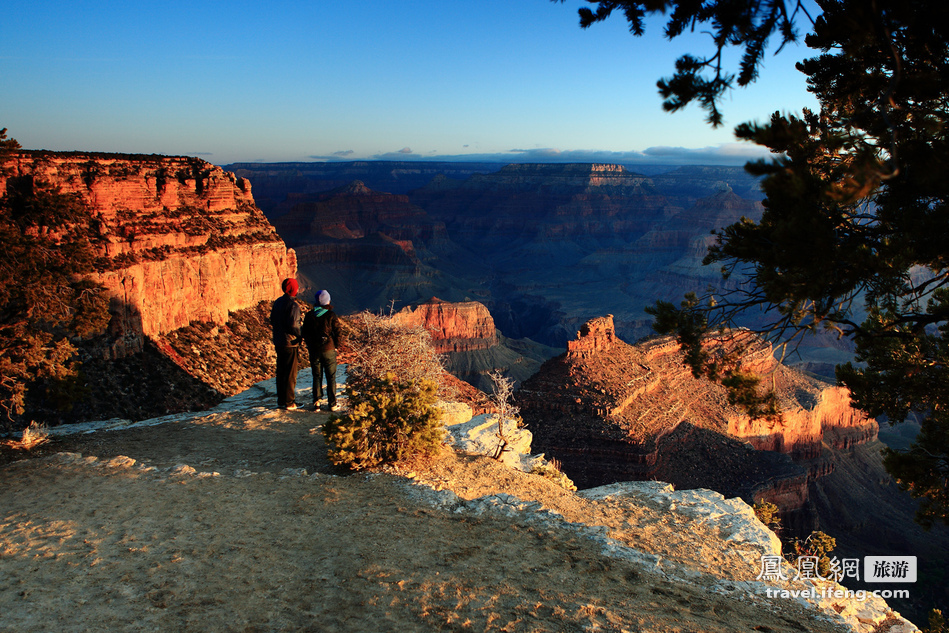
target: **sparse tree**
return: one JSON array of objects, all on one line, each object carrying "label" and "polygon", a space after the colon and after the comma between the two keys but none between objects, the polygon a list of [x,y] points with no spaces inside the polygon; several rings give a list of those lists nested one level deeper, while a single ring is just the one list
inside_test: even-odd
[{"label": "sparse tree", "polygon": [[[739,320],[752,309],[771,316],[758,330],[781,344],[809,333],[828,332],[854,340],[858,364],[838,367],[837,380],[852,391],[854,404],[872,416],[886,415],[891,421],[902,421],[910,411],[922,416],[922,431],[908,452],[886,451],[885,465],[901,486],[923,501],[916,517],[925,527],[938,520],[949,524],[949,178],[949,30],[949,5],[939,0],[816,0],[820,15],[807,15],[801,2],[790,0],[680,0],[592,1],[598,10],[581,10],[581,25],[588,26],[620,9],[634,34],[642,34],[646,15],[669,12],[666,33],[670,38],[708,24],[716,52],[707,58],[681,57],[674,77],[658,82],[669,111],[696,100],[707,109],[712,125],[721,122],[717,104],[726,90],[755,80],[770,36],[780,38],[778,48],[797,38],[797,25],[809,29],[805,41],[816,56],[798,64],[821,108],[798,115],[774,113],[766,123],[746,123],[736,129],[738,137],[769,148],[777,158],[748,165],[749,171],[763,177],[765,211],[759,222],[745,219],[721,230],[706,260],[738,283],[734,290],[690,297],[680,306],[661,302],[652,308],[659,331],[677,333],[696,374],[709,373],[708,356],[701,350],[706,335],[743,323]],[[744,46],[738,81],[723,68],[721,52],[728,46]],[[740,381],[738,387],[752,410],[759,405],[754,382]]]},{"label": "sparse tree", "polygon": [[3,153],[7,151],[13,151],[21,148],[20,144],[14,139],[7,139],[7,128],[2,128],[0,131],[0,157],[2,157]]},{"label": "sparse tree", "polygon": [[505,435],[504,430],[505,423],[516,419],[519,413],[519,408],[514,403],[514,380],[505,376],[498,368],[488,373],[493,386],[492,393],[489,400],[495,411],[497,418],[498,429],[497,433],[498,445],[494,459],[499,460],[508,445],[508,439]]}]

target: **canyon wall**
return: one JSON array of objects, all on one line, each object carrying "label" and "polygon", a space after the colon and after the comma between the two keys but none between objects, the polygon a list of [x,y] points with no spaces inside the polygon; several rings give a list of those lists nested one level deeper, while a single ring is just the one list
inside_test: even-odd
[{"label": "canyon wall", "polygon": [[433,346],[437,352],[443,355],[444,365],[448,372],[486,393],[492,393],[495,386],[489,374],[496,370],[518,384],[536,372],[543,362],[560,352],[531,341],[510,339],[499,334],[489,309],[481,303],[474,301],[446,302],[434,297],[427,301],[408,306],[393,315],[395,320],[411,327],[420,326],[431,332]]},{"label": "canyon wall", "polygon": [[435,297],[424,303],[404,308],[393,316],[396,321],[411,327],[420,326],[431,332],[433,345],[437,353],[462,352],[488,349],[499,344],[498,335],[492,317],[484,305],[474,301],[454,303],[446,302]]},{"label": "canyon wall", "polygon": [[292,194],[280,205],[287,210],[273,221],[277,230],[291,246],[329,240],[358,240],[374,233],[382,233],[396,240],[406,241],[422,239],[428,241],[439,238],[445,239],[445,228],[443,224],[431,220],[422,209],[410,203],[407,196],[374,191],[358,180],[343,187],[321,194]]},{"label": "canyon wall", "polygon": [[617,338],[612,315],[589,320],[568,344],[568,353],[545,363],[539,372],[524,383],[517,397],[523,418],[534,435],[536,448],[562,461],[566,473],[582,488],[630,479],[659,479],[683,487],[708,487],[752,501],[773,501],[786,511],[801,510],[807,504],[809,482],[834,470],[825,451],[845,449],[875,440],[878,424],[851,407],[846,390],[821,383],[775,361],[771,346],[747,331],[735,331],[709,344],[715,346],[741,346],[745,349],[744,368],[764,374],[776,390],[782,413],[774,418],[750,419],[742,409],[729,403],[726,390],[718,384],[693,377],[675,340],[661,337],[630,345]]},{"label": "canyon wall", "polygon": [[117,358],[142,350],[145,337],[156,337],[198,321],[225,324],[228,314],[279,297],[281,280],[296,273],[296,260],[254,202],[249,181],[196,158],[22,151],[6,156],[0,178],[0,192],[5,191],[8,178],[28,178],[57,187],[62,193],[78,195],[89,204],[96,222],[94,246],[99,255],[95,280],[105,287],[110,296],[112,344],[106,353]]},{"label": "canyon wall", "polygon": [[637,174],[638,167],[609,164],[502,164],[353,162],[231,166],[240,174],[252,177],[259,206],[261,191],[266,189],[267,210],[282,237],[299,252],[300,274],[317,287],[338,286],[338,308],[345,312],[399,308],[437,296],[452,303],[475,299],[488,307],[502,335],[562,348],[586,320],[607,312],[614,314],[616,333],[630,341],[651,333],[645,307],[657,299],[678,302],[686,291],[702,291],[719,280],[717,269],[700,265],[712,231],[744,217],[756,219],[762,210],[757,180],[739,168],[652,168]]}]

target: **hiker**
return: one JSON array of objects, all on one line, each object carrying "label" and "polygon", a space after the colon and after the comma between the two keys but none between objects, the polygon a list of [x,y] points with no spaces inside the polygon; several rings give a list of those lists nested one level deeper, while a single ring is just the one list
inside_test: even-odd
[{"label": "hiker", "polygon": [[326,409],[330,411],[339,411],[336,399],[337,350],[340,346],[341,339],[340,330],[340,320],[333,310],[330,294],[327,290],[320,290],[316,295],[316,305],[312,311],[307,314],[303,321],[302,334],[308,350],[313,376],[313,407],[315,411],[324,403],[322,383],[324,375],[326,380]]},{"label": "hiker", "polygon": [[295,298],[299,288],[297,279],[287,278],[282,283],[283,295],[273,302],[270,320],[273,330],[273,341],[277,354],[276,375],[276,385],[278,408],[291,410],[299,408],[295,402],[295,388],[300,356],[299,346],[302,339],[301,330],[302,313]]}]

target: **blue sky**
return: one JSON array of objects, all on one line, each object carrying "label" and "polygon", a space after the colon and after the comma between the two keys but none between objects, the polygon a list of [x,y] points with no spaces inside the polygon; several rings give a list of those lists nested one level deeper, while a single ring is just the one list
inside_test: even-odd
[{"label": "blue sky", "polygon": [[0,41],[0,124],[26,148],[193,155],[213,162],[384,159],[453,159],[739,164],[761,150],[735,141],[731,130],[739,123],[815,105],[793,63],[809,55],[802,43],[768,59],[758,84],[736,92],[724,102],[725,126],[713,130],[695,105],[677,114],[664,113],[654,83],[672,72],[675,58],[685,51],[708,52],[709,36],[697,33],[671,44],[661,37],[661,22],[653,23],[643,39],[631,36],[621,15],[582,31],[576,11],[583,1],[515,0],[392,0],[273,2],[5,0]]}]

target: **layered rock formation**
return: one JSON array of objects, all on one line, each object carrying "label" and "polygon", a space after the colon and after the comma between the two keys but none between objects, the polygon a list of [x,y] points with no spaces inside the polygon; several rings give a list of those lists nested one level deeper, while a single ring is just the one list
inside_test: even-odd
[{"label": "layered rock formation", "polygon": [[47,185],[62,193],[80,197],[92,213],[91,244],[98,255],[91,277],[109,293],[111,318],[107,334],[82,344],[78,355],[83,368],[68,410],[53,405],[43,392],[51,385],[40,384],[31,389],[25,416],[51,424],[117,416],[137,419],[172,412],[206,408],[268,375],[274,369],[266,315],[271,301],[280,294],[280,280],[296,273],[296,259],[254,203],[249,181],[196,158],[32,151],[21,151],[5,155],[0,170],[0,193],[5,192],[9,181]]},{"label": "layered rock formation", "polygon": [[[645,307],[657,299],[679,301],[685,291],[704,291],[717,277],[717,270],[702,270],[701,261],[712,231],[745,216],[756,219],[762,211],[757,182],[740,168],[684,168],[647,177],[617,164],[523,164],[505,165],[365,163],[315,164],[234,166],[254,179],[256,193],[266,186],[279,233],[297,249],[301,273],[317,287],[337,286],[343,311],[396,309],[437,296],[454,303],[474,299],[488,306],[502,335],[562,348],[581,324],[598,314],[613,312],[618,335],[631,340],[650,333]],[[379,191],[408,193],[407,199]]]},{"label": "layered rock formation", "polygon": [[[662,337],[631,346],[617,338],[611,318],[592,319],[569,345],[569,353],[547,362],[536,375],[525,382],[517,396],[523,418],[533,434],[534,450],[558,459],[569,477],[581,488],[637,479],[672,482],[677,489],[710,488],[728,496],[741,496],[746,502],[768,501],[779,505],[784,538],[804,538],[814,530],[822,530],[836,539],[835,556],[857,558],[868,555],[917,556],[927,578],[941,577],[945,556],[945,537],[925,532],[912,520],[918,503],[899,489],[883,467],[877,423],[851,407],[847,391],[815,380],[776,363],[769,347],[754,339],[745,366],[773,378],[782,409],[781,417],[770,420],[750,420],[741,410],[729,404],[723,387],[693,377],[674,341]],[[736,339],[747,342],[748,332],[738,332]],[[919,586],[920,592],[933,592],[933,585]],[[719,340],[716,345],[731,345],[736,341]],[[902,608],[916,608],[919,604],[903,603]]]},{"label": "layered rock formation", "polygon": [[396,321],[411,327],[420,326],[431,332],[433,345],[437,353],[462,352],[487,349],[499,343],[498,335],[492,317],[484,305],[475,301],[455,303],[446,302],[434,297],[425,303],[406,307],[393,316]]},{"label": "layered rock formation", "polygon": [[648,178],[628,172],[623,166],[598,164],[510,164],[493,174],[475,174],[465,181],[452,186],[444,181],[435,181],[427,187],[412,193],[412,199],[434,217],[444,222],[455,240],[494,252],[499,246],[514,243],[574,241],[580,237],[592,238],[614,244],[622,243],[645,233],[654,219],[667,211],[668,201],[655,190]]},{"label": "layered rock formation", "polygon": [[279,295],[280,280],[296,272],[295,258],[254,203],[249,182],[195,158],[36,152],[23,151],[9,155],[3,164],[0,191],[6,191],[6,178],[28,178],[49,183],[64,193],[78,195],[88,203],[97,221],[95,246],[100,256],[94,280],[105,287],[111,298],[112,321],[109,328],[114,338],[109,354],[119,357],[142,350],[145,337],[156,337],[198,321],[225,324],[229,312],[244,309]]},{"label": "layered rock formation", "polygon": [[323,194],[311,195],[296,194],[288,196],[283,204],[288,210],[274,220],[274,226],[290,246],[329,240],[356,240],[375,233],[381,233],[393,239],[405,242],[422,239],[427,241],[445,238],[444,225],[431,220],[422,209],[411,204],[407,196],[384,193],[371,190],[363,182],[356,180],[345,186]]},{"label": "layered rock formation", "polygon": [[[395,195],[371,190],[361,182],[354,181],[343,187],[319,194],[289,194],[280,207],[286,211],[274,220],[277,230],[296,251],[300,275],[307,287],[334,289],[334,306],[343,313],[388,308],[395,303],[399,307],[437,295],[453,300],[465,299],[470,283],[447,272],[456,266],[464,266],[466,257],[454,258],[457,248],[447,238],[444,225],[432,219],[404,195]],[[452,254],[452,261],[441,260],[442,253]]]},{"label": "layered rock formation", "polygon": [[446,302],[434,297],[428,301],[406,307],[393,316],[396,320],[410,327],[420,326],[431,332],[433,345],[437,352],[444,355],[446,369],[452,374],[487,393],[491,393],[494,386],[487,374],[495,368],[518,383],[536,372],[542,362],[556,354],[554,350],[527,340],[512,340],[500,335],[488,310],[482,303],[472,301]]},{"label": "layered rock formation", "polygon": [[663,337],[631,346],[616,337],[612,316],[589,321],[569,344],[567,354],[547,362],[537,375],[525,382],[517,397],[523,417],[534,433],[537,446],[563,461],[565,470],[581,488],[626,480],[657,478],[684,487],[708,487],[750,500],[770,500],[789,512],[806,506],[809,480],[832,471],[832,463],[822,458],[825,447],[847,447],[876,438],[877,424],[849,406],[846,390],[827,386],[782,365],[773,358],[771,347],[744,330],[711,344],[716,346],[749,345],[744,368],[767,375],[778,395],[783,413],[778,418],[753,420],[730,402],[723,387],[692,375],[675,341]]}]

